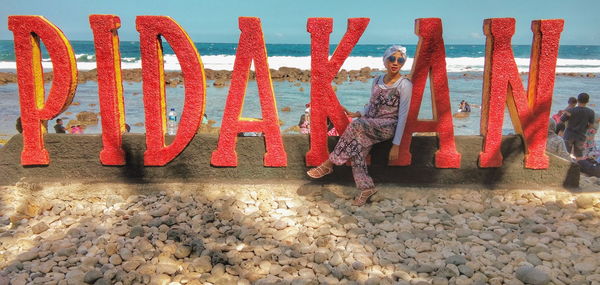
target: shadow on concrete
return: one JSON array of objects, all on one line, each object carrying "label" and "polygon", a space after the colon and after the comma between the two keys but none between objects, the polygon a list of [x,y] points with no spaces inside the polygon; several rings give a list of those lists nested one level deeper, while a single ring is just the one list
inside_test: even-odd
[{"label": "shadow on concrete", "polygon": [[[123,147],[127,154],[127,166],[102,166],[98,158],[101,148],[101,135],[64,135],[50,134],[45,136],[46,145],[51,157],[50,165],[43,167],[23,167],[19,164],[22,147],[20,135],[14,136],[0,152],[0,185],[14,185],[17,181],[40,182],[72,181],[77,182],[128,182],[132,183],[195,182],[215,183],[242,180],[258,182],[284,180],[312,181],[306,176],[305,154],[308,150],[308,135],[284,135],[283,139],[288,159],[286,167],[263,167],[265,144],[263,137],[239,137],[237,147],[238,167],[214,167],[210,165],[211,154],[215,150],[218,136],[214,135],[198,134],[174,161],[162,167],[143,167],[143,157],[145,149],[145,136],[141,134],[128,134],[123,137]],[[402,186],[430,186],[461,187],[467,184],[478,185],[487,189],[520,188],[577,188],[579,181],[579,166],[550,155],[550,168],[545,170],[525,169],[523,165],[523,144],[520,136],[504,136],[501,149],[505,163],[499,168],[479,168],[477,162],[482,143],[482,136],[456,136],[457,151],[462,154],[461,169],[439,169],[434,167],[435,152],[438,148],[437,136],[414,136],[411,147],[413,160],[410,166],[398,167],[386,166],[391,142],[387,141],[375,145],[371,153],[371,164],[369,170],[376,183],[392,183]],[[322,179],[318,183],[338,183],[342,185],[353,184],[350,166],[335,167],[335,173]],[[331,150],[335,144],[336,138],[331,137],[329,143]]]}]

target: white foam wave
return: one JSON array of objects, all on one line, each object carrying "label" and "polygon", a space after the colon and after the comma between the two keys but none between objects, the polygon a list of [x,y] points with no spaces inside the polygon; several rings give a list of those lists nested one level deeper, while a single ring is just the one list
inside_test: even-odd
[{"label": "white foam wave", "polygon": [[[594,59],[561,59],[557,59],[556,73],[600,73],[600,60]],[[483,71],[485,57],[457,57],[455,58],[446,58],[446,66],[448,72],[456,72]],[[309,56],[300,57],[286,56],[272,56],[267,59],[270,69],[278,69],[281,67],[291,67],[306,70],[311,70],[311,60]],[[235,56],[231,55],[206,55],[201,57],[205,69],[206,68],[216,70],[233,70]],[[369,67],[375,69],[383,69],[383,65],[380,57],[372,57],[369,56],[365,57],[348,57],[341,68],[348,70],[358,70],[364,67]],[[176,71],[181,69],[179,62],[176,56],[171,54],[164,55],[164,69],[170,71]],[[130,57],[128,58],[123,58],[121,65],[123,69],[134,69],[141,68],[141,61]],[[525,72],[529,71],[529,58],[516,58],[515,60],[520,72]],[[77,62],[78,69],[83,70],[89,70],[97,68],[95,61]],[[15,62],[5,62],[0,62],[0,69],[5,70],[13,70],[17,68]],[[52,69],[52,62],[48,59],[43,59],[42,64],[45,69]],[[413,61],[410,58],[405,65],[405,70],[412,65]],[[81,57],[85,56],[89,60],[93,59],[88,55],[76,55]]]}]

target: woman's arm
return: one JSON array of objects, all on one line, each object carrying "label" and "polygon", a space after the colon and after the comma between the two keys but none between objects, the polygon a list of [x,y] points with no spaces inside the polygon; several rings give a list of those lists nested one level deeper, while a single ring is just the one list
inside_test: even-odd
[{"label": "woman's arm", "polygon": [[398,117],[398,121],[394,137],[392,143],[393,143],[388,157],[390,161],[398,159],[399,151],[399,147],[404,131],[412,94],[412,84],[409,79],[404,79],[400,84],[399,91],[400,95],[399,102]]},{"label": "woman's arm", "polygon": [[394,145],[400,145],[403,134],[404,133],[405,125],[409,109],[412,93],[412,84],[409,79],[403,79],[403,82],[400,83],[399,90],[400,97],[399,100],[398,117],[398,121],[394,137],[392,141]]}]

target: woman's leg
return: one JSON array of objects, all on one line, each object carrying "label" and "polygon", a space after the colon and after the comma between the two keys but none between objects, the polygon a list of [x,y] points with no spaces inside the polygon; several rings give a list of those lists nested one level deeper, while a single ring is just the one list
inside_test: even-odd
[{"label": "woman's leg", "polygon": [[371,146],[367,147],[361,147],[359,153],[355,156],[353,156],[351,160],[352,170],[353,175],[357,188],[362,191],[362,190],[371,189],[375,187],[373,180],[368,173],[368,167],[366,159],[371,149]]},{"label": "woman's leg", "polygon": [[358,123],[358,119],[349,124],[345,131],[340,138],[333,152],[330,154],[328,159],[320,165],[307,171],[307,175],[312,178],[318,179],[333,172],[333,165],[342,165],[348,161],[352,156],[356,155],[353,145],[359,144],[357,140],[356,141],[356,136],[359,132],[356,131],[356,126]]},{"label": "woman's leg", "polygon": [[360,151],[366,143],[365,142],[364,127],[364,123],[361,119],[357,119],[350,123],[340,138],[336,145],[334,149],[329,156],[329,161],[336,165],[343,165],[353,157],[359,154]]},{"label": "woman's leg", "polygon": [[366,159],[369,154],[371,147],[363,147],[359,155],[352,157],[352,170],[354,179],[357,187],[360,191],[355,198],[352,204],[356,206],[361,206],[365,204],[369,198],[377,192],[373,180],[368,172],[368,168]]},{"label": "woman's leg", "polygon": [[355,181],[357,188],[362,191],[366,190],[370,190],[374,191],[374,183],[368,172],[367,159],[373,144],[373,140],[368,137],[366,132],[367,128],[366,122],[357,120],[355,120],[344,133],[334,150],[330,155],[329,161],[339,166],[349,160],[351,160],[353,177]]}]

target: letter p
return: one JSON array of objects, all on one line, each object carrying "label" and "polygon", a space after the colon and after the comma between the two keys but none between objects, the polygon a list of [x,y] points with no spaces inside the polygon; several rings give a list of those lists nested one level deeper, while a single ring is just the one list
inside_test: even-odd
[{"label": "letter p", "polygon": [[[50,120],[62,113],[71,104],[77,84],[77,71],[74,53],[68,41],[60,29],[41,16],[9,16],[8,27],[14,34],[14,40],[20,103],[21,119],[23,130],[23,150],[21,156],[21,165],[49,165],[49,152],[45,149],[42,135],[45,131],[41,124],[42,120]],[[40,40],[41,38],[44,42],[53,64],[53,83],[46,101],[45,94],[41,61]]]}]

